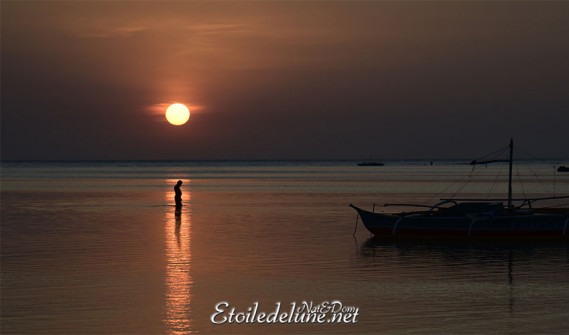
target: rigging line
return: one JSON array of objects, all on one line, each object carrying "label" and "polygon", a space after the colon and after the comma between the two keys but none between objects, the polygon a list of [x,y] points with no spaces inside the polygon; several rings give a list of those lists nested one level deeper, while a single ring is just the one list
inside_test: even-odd
[{"label": "rigging line", "polygon": [[529,158],[536,160],[540,160],[540,159],[532,154],[528,151],[526,150],[522,147],[517,146],[516,150],[522,152],[527,155],[531,157]]},{"label": "rigging line", "polygon": [[568,203],[564,203],[553,205],[546,206],[549,208],[560,207],[564,207],[569,206],[569,201]]},{"label": "rigging line", "polygon": [[484,160],[488,158],[488,157],[492,157],[494,155],[500,154],[508,150],[509,150],[509,145],[506,146],[497,150],[478,159],[473,160],[475,161]]},{"label": "rigging line", "polygon": [[528,170],[532,173],[535,178],[547,193],[552,193],[548,188],[545,183],[541,180],[536,172],[531,168],[527,162],[524,162],[524,164]]},{"label": "rigging line", "polygon": [[547,206],[550,208],[559,207],[564,207],[569,205],[569,203],[563,203],[559,204]]},{"label": "rigging line", "polygon": [[496,177],[494,181],[488,194],[487,195],[486,199],[488,199],[493,192],[495,187],[497,184],[498,180],[502,173],[504,166],[503,167],[501,164],[500,169],[496,175]]},{"label": "rigging line", "polygon": [[472,181],[472,177],[474,177],[478,176],[482,173],[482,169],[479,169],[478,173],[475,175],[474,175],[471,173],[468,177],[468,178],[464,184],[460,187],[454,193],[450,198],[452,199],[453,198],[463,189]]},{"label": "rigging line", "polygon": [[[465,176],[454,182],[448,185],[443,189],[435,194],[428,198],[427,201],[432,202],[433,202],[434,199],[439,198],[440,198],[441,194],[445,193],[446,191],[452,187],[466,178],[468,178],[468,176]],[[477,166],[473,166],[470,173],[471,175],[472,173],[476,167]]]},{"label": "rigging line", "polygon": [[[554,184],[553,188],[554,188],[553,192],[550,191],[543,180],[539,178],[538,174],[530,167],[528,162],[523,162],[523,163],[536,179],[542,186],[544,190],[548,193],[555,193],[555,181],[554,179]],[[523,148],[518,148],[518,150],[522,152],[534,160],[540,160],[539,158],[533,155],[529,152]]]},{"label": "rigging line", "polygon": [[525,199],[527,198],[526,195],[525,191],[521,177],[521,176],[518,165],[517,167],[516,165],[516,169],[517,175],[522,192],[523,198]]},{"label": "rigging line", "polygon": [[[437,193],[432,197],[430,199],[436,198],[440,198],[440,195],[446,192],[453,187],[458,184],[464,181],[464,180],[472,177],[472,175],[477,168],[480,169],[480,168],[474,165],[471,170],[469,174],[452,183],[446,187],[442,190]],[[456,191],[452,196],[453,198],[456,194]]]},{"label": "rigging line", "polygon": [[[474,175],[479,176],[483,170],[479,168],[476,174],[473,173],[476,171],[477,165],[474,163],[470,174],[462,178],[451,184],[436,194],[434,196],[440,196],[440,194],[446,192],[453,187],[462,182],[466,179],[466,182],[453,193],[450,198],[454,198],[463,188],[467,186]],[[510,145],[501,148],[493,152],[473,161],[474,162],[483,160],[487,160],[490,157],[502,155],[510,150]],[[498,180],[498,175],[497,178]]]}]

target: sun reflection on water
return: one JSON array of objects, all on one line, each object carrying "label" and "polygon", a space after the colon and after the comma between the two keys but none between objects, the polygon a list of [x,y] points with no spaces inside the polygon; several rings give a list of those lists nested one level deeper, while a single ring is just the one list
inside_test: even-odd
[{"label": "sun reflection on water", "polygon": [[[184,186],[183,195],[183,200],[184,206],[179,210],[173,207],[169,207],[165,214],[166,266],[165,287],[166,285],[165,300],[165,323],[169,334],[173,334],[177,335],[194,333],[191,326],[191,305],[192,295],[191,288],[193,284],[191,273],[191,210],[189,205],[191,195],[189,191],[189,181],[186,181]],[[166,192],[167,203],[174,203],[173,192]],[[167,180],[168,184],[174,185],[176,181]]]}]

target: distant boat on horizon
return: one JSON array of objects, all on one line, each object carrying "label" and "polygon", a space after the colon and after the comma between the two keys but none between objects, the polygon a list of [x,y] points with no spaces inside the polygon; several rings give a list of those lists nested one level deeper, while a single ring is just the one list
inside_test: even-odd
[{"label": "distant boat on horizon", "polygon": [[359,166],[384,166],[384,163],[380,162],[373,162],[369,161],[371,162],[360,162],[356,164]]},{"label": "distant boat on horizon", "polygon": [[565,166],[559,166],[557,170],[557,172],[569,172],[569,167]]},{"label": "distant boat on horizon", "polygon": [[[402,206],[425,207],[425,210],[410,211],[393,214],[376,213],[372,211],[367,211],[350,204],[357,212],[365,227],[373,234],[379,237],[438,238],[458,238],[507,239],[541,239],[569,241],[569,208],[553,207],[537,208],[533,206],[534,202],[555,199],[569,199],[569,195],[537,198],[512,199],[512,191],[513,139],[509,145],[509,160],[496,160],[472,161],[471,164],[486,164],[494,162],[509,162],[508,199],[441,199],[439,203],[429,206],[414,204],[385,204],[385,206]],[[521,201],[521,205],[515,206],[513,201]]]},{"label": "distant boat on horizon", "polygon": [[383,162],[373,161],[371,159],[371,155],[367,162],[360,162],[356,164],[359,166],[384,166],[384,164]]}]

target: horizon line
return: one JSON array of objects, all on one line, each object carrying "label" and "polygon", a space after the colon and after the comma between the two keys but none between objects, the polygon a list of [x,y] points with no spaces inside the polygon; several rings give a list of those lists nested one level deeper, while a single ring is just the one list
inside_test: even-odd
[{"label": "horizon line", "polygon": [[[317,159],[295,158],[256,158],[252,159],[240,158],[210,158],[208,159],[0,159],[0,163],[32,163],[36,162],[53,163],[101,162],[330,162],[334,161],[357,162],[367,161],[367,160],[355,158],[325,158]],[[472,160],[471,158],[386,158],[379,160],[372,160],[376,162],[393,161],[423,161],[427,162],[432,161],[464,161],[469,164]],[[517,159],[517,161],[541,161],[564,160],[569,160],[569,157],[551,157],[547,158],[525,158]]]}]

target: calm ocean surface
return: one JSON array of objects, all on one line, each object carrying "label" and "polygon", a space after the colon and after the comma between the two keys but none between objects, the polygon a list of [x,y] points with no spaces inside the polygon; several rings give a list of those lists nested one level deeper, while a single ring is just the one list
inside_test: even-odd
[{"label": "calm ocean surface", "polygon": [[[434,203],[457,192],[462,196],[502,196],[506,191],[506,174],[508,165],[500,164],[477,169],[455,162],[388,162],[384,167],[359,167],[348,161],[306,162],[125,162],[1,163],[1,334],[252,334],[568,334],[569,328],[569,244],[531,244],[448,242],[405,242],[373,239],[361,224],[353,237],[357,213],[347,206],[352,203],[368,209],[377,204],[376,211],[398,210],[383,203]],[[359,308],[356,323],[234,323],[215,324],[210,321],[218,303],[225,301],[238,312],[245,312],[257,302],[259,312],[272,313],[281,302],[281,312],[290,310],[292,303],[311,302],[315,305],[334,300]],[[514,193],[541,196],[569,194],[569,173],[555,173],[554,162],[529,162],[516,169]],[[174,209],[173,187],[178,179],[183,179],[183,208],[178,215]]]}]

